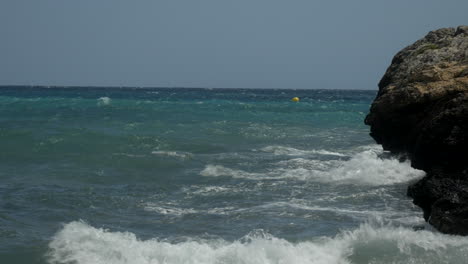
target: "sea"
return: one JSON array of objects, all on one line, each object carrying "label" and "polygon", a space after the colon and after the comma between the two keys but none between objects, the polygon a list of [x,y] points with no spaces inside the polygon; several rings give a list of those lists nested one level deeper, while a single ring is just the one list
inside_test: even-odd
[{"label": "sea", "polygon": [[[424,222],[421,211],[406,195],[407,186],[424,176],[424,172],[412,168],[404,158],[392,156],[375,143],[363,121],[376,94],[377,90],[331,90],[259,89],[37,87],[3,86],[0,92],[0,263],[101,264],[306,264],[468,263],[468,237],[440,234]],[[299,96],[300,102],[290,101]]]}]

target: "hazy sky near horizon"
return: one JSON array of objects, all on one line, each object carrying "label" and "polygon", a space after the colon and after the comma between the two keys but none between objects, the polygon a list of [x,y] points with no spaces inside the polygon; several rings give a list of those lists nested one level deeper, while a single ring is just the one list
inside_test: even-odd
[{"label": "hazy sky near horizon", "polygon": [[287,0],[134,0],[0,0],[0,85],[16,84],[21,85],[144,86],[173,87],[268,88],[353,89],[377,89],[377,84],[396,52],[425,35],[428,31],[443,27],[453,27],[468,23],[468,0],[354,0]]}]

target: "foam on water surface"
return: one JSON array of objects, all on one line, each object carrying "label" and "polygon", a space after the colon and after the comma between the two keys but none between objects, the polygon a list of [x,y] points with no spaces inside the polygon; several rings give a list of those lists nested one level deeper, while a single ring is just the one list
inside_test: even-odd
[{"label": "foam on water surface", "polygon": [[108,97],[102,97],[98,98],[98,106],[103,106],[112,104],[111,103],[111,99]]},{"label": "foam on water surface", "polygon": [[344,162],[337,167],[332,169],[323,175],[320,175],[321,180],[326,181],[338,181],[344,183],[359,183],[373,185],[386,185],[411,181],[422,177],[426,174],[422,171],[414,169],[410,166],[409,162],[401,162],[396,158],[380,158],[379,154],[383,153],[380,147],[376,149],[370,149],[356,154],[348,161]]},{"label": "foam on water surface", "polygon": [[[282,155],[299,154],[303,155],[312,153],[317,154],[338,156],[337,159],[325,161],[311,158],[297,158],[279,161],[277,167],[263,172],[249,172],[238,169],[233,169],[220,165],[208,164],[200,173],[200,175],[210,177],[229,176],[235,178],[241,178],[253,180],[278,179],[283,179],[287,178],[308,181],[314,181],[331,183],[346,184],[385,185],[407,182],[423,177],[425,173],[419,170],[413,169],[408,162],[400,162],[396,157],[383,158],[379,156],[383,153],[382,147],[374,146],[370,146],[363,150],[350,154],[350,158],[344,159],[345,155],[335,152],[315,151],[302,151],[280,148],[279,149]],[[266,147],[267,151],[276,152],[278,148]]]},{"label": "foam on water surface", "polygon": [[161,156],[175,157],[178,158],[185,159],[189,158],[193,156],[193,154],[188,152],[172,151],[152,151],[151,154]]},{"label": "foam on water surface", "polygon": [[251,173],[244,171],[227,168],[221,165],[214,165],[208,164],[200,173],[200,175],[208,177],[230,176],[231,177],[236,178],[257,179],[265,179],[265,178],[262,174],[258,173]]},{"label": "foam on water surface", "polygon": [[153,264],[227,263],[263,264],[276,263],[329,264],[367,263],[426,263],[436,257],[440,263],[463,263],[468,255],[468,238],[445,235],[428,231],[416,231],[404,227],[394,226],[380,222],[363,224],[355,230],[343,232],[332,238],[319,237],[300,242],[291,242],[268,234],[258,229],[236,241],[228,241],[221,239],[202,239],[192,238],[182,242],[172,242],[155,238],[148,240],[139,240],[135,234],[128,232],[113,232],[93,227],[83,222],[72,222],[65,225],[53,238],[49,245],[48,259],[50,263],[103,264],[111,263],[116,264]]},{"label": "foam on water surface", "polygon": [[174,205],[167,205],[156,203],[147,202],[143,205],[144,211],[154,212],[159,214],[173,216],[177,216],[177,217],[186,215],[190,214],[207,215],[205,214],[212,215],[227,215],[233,212],[240,211],[242,210],[237,210],[233,207],[228,207],[220,208],[216,207],[205,210],[190,208],[181,208]]},{"label": "foam on water surface", "polygon": [[262,147],[261,151],[273,153],[275,155],[286,155],[293,156],[316,155],[327,155],[343,157],[347,155],[341,153],[324,150],[303,150],[290,147],[280,146],[268,146],[263,148]]}]

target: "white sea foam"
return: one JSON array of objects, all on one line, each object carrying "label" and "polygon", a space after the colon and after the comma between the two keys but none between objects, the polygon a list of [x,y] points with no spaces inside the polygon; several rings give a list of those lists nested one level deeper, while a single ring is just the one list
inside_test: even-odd
[{"label": "white sea foam", "polygon": [[327,155],[336,156],[342,157],[347,156],[341,153],[328,151],[324,150],[302,150],[290,147],[280,146],[269,146],[262,148],[261,151],[272,153],[275,155],[285,155],[294,156],[315,155]]},{"label": "white sea foam", "polygon": [[111,101],[112,100],[108,97],[102,97],[98,98],[98,106],[109,105],[110,105]]},{"label": "white sea foam", "polygon": [[327,212],[332,213],[338,215],[344,215],[365,220],[372,218],[376,218],[382,217],[394,219],[395,218],[400,220],[399,223],[416,223],[420,224],[424,222],[423,218],[414,216],[414,212],[403,212],[389,209],[381,211],[373,210],[365,210],[340,208],[331,206],[330,207],[326,207],[314,205],[308,205],[305,203],[294,201],[289,201],[287,202],[273,202],[265,204],[252,209],[257,211],[261,208],[269,209],[274,208],[281,208],[288,207],[301,210],[315,212]]},{"label": "white sea foam", "polygon": [[271,171],[263,173],[253,173],[241,170],[237,170],[228,168],[221,165],[216,165],[208,164],[200,173],[200,175],[208,177],[212,177],[229,176],[233,178],[239,178],[253,180],[269,180],[289,178],[300,179],[304,180],[309,177],[308,170],[300,169],[294,170],[296,172],[291,174],[289,169],[286,173],[281,173],[281,168],[277,172]]},{"label": "white sea foam", "polygon": [[150,211],[165,215],[180,216],[188,214],[194,214],[198,213],[198,211],[194,209],[190,208],[182,208],[171,206],[166,205],[162,205],[155,203],[145,203],[143,207],[145,211]]},{"label": "white sea foam", "polygon": [[323,169],[327,169],[334,165],[335,164],[339,164],[339,160],[327,160],[327,161],[315,159],[308,158],[304,158],[300,157],[302,158],[295,158],[283,160],[277,163],[277,164],[282,166],[283,167],[293,168],[300,167],[313,168],[322,167]]},{"label": "white sea foam", "polygon": [[257,179],[261,179],[262,174],[256,173],[250,173],[240,170],[236,170],[224,167],[225,166],[220,165],[216,165],[208,164],[200,173],[200,175],[209,177],[230,176],[234,178],[240,178]]},{"label": "white sea foam", "polygon": [[351,159],[345,160],[344,159],[323,161],[314,159],[297,158],[289,160],[284,160],[277,163],[277,167],[261,173],[233,169],[218,165],[209,164],[199,173],[203,176],[209,176],[213,177],[222,176],[229,176],[235,178],[241,178],[257,180],[272,179],[283,179],[287,178],[323,182],[343,184],[378,185],[388,185],[411,181],[420,178],[424,176],[424,172],[419,170],[413,169],[408,162],[400,162],[395,158],[382,158],[378,156],[384,152],[380,147],[370,146],[360,152],[353,154]]},{"label": "white sea foam", "polygon": [[272,236],[261,231],[255,231],[236,241],[231,242],[219,239],[204,240],[195,238],[183,242],[173,243],[156,239],[146,240],[140,240],[131,232],[112,232],[102,229],[94,228],[83,222],[71,222],[63,227],[53,238],[49,245],[48,259],[50,263],[103,264],[111,263],[116,264],[159,264],[224,263],[267,264],[271,263],[310,264],[390,263],[465,263],[468,252],[468,238],[464,237],[445,235],[424,230],[416,231],[410,228],[392,226],[379,223],[367,223],[352,231],[345,231],[332,238],[312,238],[308,241],[294,243]]},{"label": "white sea foam", "polygon": [[234,188],[230,188],[219,186],[208,186],[200,188],[201,187],[196,186],[194,191],[187,190],[187,192],[189,192],[192,194],[205,196],[216,195],[220,193],[224,193],[229,192],[229,193],[238,192],[239,190]]},{"label": "white sea foam", "polygon": [[152,151],[151,153],[154,155],[164,156],[175,157],[184,159],[192,157],[192,153],[187,152],[171,151]]},{"label": "white sea foam", "polygon": [[349,160],[344,162],[337,167],[333,168],[329,171],[318,176],[322,181],[337,181],[345,183],[357,183],[373,185],[386,185],[410,181],[422,177],[426,174],[422,171],[414,169],[410,166],[409,162],[400,162],[395,158],[388,158],[384,159],[377,156],[382,153],[381,147],[378,149],[372,148],[356,154]]},{"label": "white sea foam", "polygon": [[215,207],[204,210],[202,209],[187,208],[183,208],[173,203],[146,202],[141,205],[145,211],[153,212],[164,215],[170,216],[174,216],[178,217],[190,214],[202,214],[221,215],[225,215],[237,210],[233,207]]},{"label": "white sea foam", "polygon": [[351,159],[345,160],[322,162],[320,166],[313,167],[318,161],[310,161],[304,162],[305,165],[296,169],[284,171],[287,174],[296,174],[300,178],[307,178],[313,180],[324,182],[331,182],[343,184],[387,185],[411,181],[423,177],[425,173],[419,170],[413,169],[408,162],[400,162],[395,158],[380,158],[379,155],[383,152],[381,148],[371,148],[354,154]]},{"label": "white sea foam", "polygon": [[364,191],[356,192],[348,194],[345,194],[337,192],[327,192],[327,194],[320,197],[315,198],[315,201],[337,202],[338,201],[340,202],[358,199],[363,199],[371,197],[375,198],[379,198],[387,200],[398,199],[400,202],[399,198],[395,198],[395,196],[388,193],[388,189],[386,186],[379,188],[374,188]]}]

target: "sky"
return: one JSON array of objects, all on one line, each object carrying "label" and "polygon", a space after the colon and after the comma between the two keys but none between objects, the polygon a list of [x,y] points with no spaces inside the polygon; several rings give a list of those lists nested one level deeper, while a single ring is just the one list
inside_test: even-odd
[{"label": "sky", "polygon": [[0,0],[0,85],[102,86],[242,88],[350,89],[375,89],[395,53],[435,29],[468,24],[468,0],[275,0]]}]

